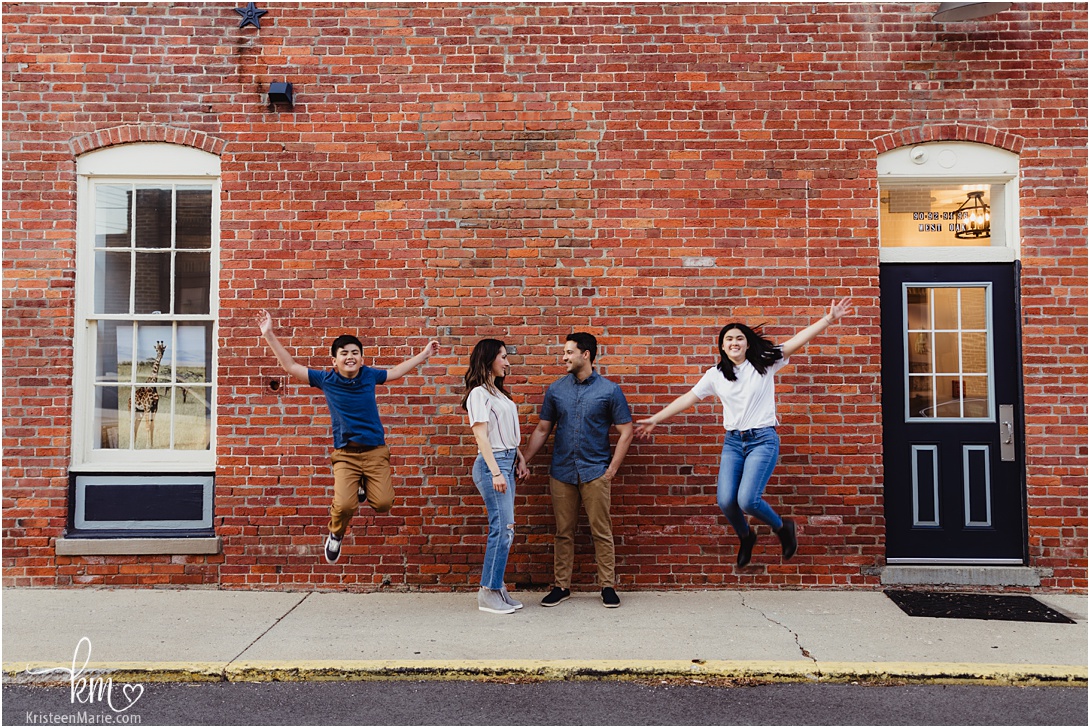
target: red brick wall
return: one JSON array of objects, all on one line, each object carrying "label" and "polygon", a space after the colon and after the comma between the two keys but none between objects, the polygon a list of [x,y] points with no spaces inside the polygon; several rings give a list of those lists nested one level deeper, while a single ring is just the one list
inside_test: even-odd
[{"label": "red brick wall", "polygon": [[[956,139],[986,142],[1020,153],[1030,565],[1051,570],[1045,588],[1087,589],[1086,13],[1084,5],[1027,3],[976,24],[935,25],[930,7],[878,14],[858,5],[449,5],[269,4],[260,29],[238,29],[237,4],[5,4],[3,90],[4,402],[3,560],[5,585],[217,585],[253,588],[464,588],[476,585],[487,525],[468,471],[475,449],[458,404],[468,351],[480,336],[500,336],[516,347],[512,386],[530,431],[545,385],[560,375],[560,341],[573,328],[599,334],[603,372],[622,385],[638,418],[684,392],[713,361],[714,337],[727,317],[760,322],[779,340],[816,318],[832,296],[853,294],[858,312],[779,377],[784,458],[767,491],[771,505],[801,521],[800,552],[789,564],[760,556],[773,542],[765,530],[755,569],[734,571],[735,541],[713,501],[720,433],[716,408],[707,402],[633,447],[613,490],[621,588],[875,586],[883,555],[876,155],[904,143]],[[70,447],[75,221],[75,154],[137,139],[173,141],[207,149],[222,157],[219,409],[215,522],[225,550],[217,557],[55,557],[53,540],[64,532]],[[272,308],[283,340],[302,362],[325,367],[328,339],[346,329],[364,333],[367,356],[382,367],[409,357],[436,334],[446,347],[439,357],[380,395],[400,501],[391,515],[358,517],[339,565],[327,567],[319,556],[330,496],[329,425],[320,393],[294,385],[272,394],[264,382],[283,375],[255,332],[254,311]],[[511,581],[544,584],[551,578],[551,518],[546,491],[546,451],[517,497],[518,536],[508,573]],[[294,83],[295,109],[268,109],[263,92],[276,79]],[[581,530],[576,582],[593,582],[589,537]]]}]

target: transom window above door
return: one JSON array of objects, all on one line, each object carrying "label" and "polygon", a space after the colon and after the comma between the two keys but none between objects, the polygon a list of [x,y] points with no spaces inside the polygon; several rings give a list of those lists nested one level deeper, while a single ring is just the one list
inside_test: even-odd
[{"label": "transom window above door", "polygon": [[880,262],[887,263],[957,262],[963,263],[1012,262],[1018,258],[1017,214],[1018,186],[1018,155],[988,145],[963,142],[934,142],[891,150],[878,157],[879,200],[878,207]]}]

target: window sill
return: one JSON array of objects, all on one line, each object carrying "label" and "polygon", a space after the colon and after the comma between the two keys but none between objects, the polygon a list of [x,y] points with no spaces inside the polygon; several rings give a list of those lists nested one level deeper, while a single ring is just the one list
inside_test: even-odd
[{"label": "window sill", "polygon": [[129,538],[111,539],[89,538],[56,538],[56,555],[61,556],[126,555],[210,555],[219,554],[222,550],[222,542],[219,536],[195,538]]}]

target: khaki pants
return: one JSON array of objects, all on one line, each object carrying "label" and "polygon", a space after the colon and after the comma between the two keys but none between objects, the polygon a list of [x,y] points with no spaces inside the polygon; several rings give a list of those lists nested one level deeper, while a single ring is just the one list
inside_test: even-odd
[{"label": "khaki pants", "polygon": [[574,562],[574,536],[578,520],[580,500],[585,507],[594,545],[599,584],[602,588],[614,585],[615,569],[615,555],[610,514],[611,482],[605,475],[594,480],[577,485],[565,483],[550,477],[550,489],[556,526],[554,546],[554,584],[561,588],[570,589]]},{"label": "khaki pants", "polygon": [[392,485],[388,446],[383,445],[371,447],[351,447],[334,450],[331,458],[334,477],[334,496],[330,511],[329,531],[338,537],[342,538],[359,506],[358,490],[363,487],[368,504],[378,513],[386,513],[392,508],[394,496]]}]

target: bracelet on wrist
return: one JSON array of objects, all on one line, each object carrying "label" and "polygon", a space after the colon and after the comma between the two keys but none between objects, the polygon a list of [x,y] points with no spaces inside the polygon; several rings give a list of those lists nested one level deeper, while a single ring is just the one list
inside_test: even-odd
[{"label": "bracelet on wrist", "polygon": [[493,473],[492,476],[494,478],[498,477],[502,477],[502,473]]}]

